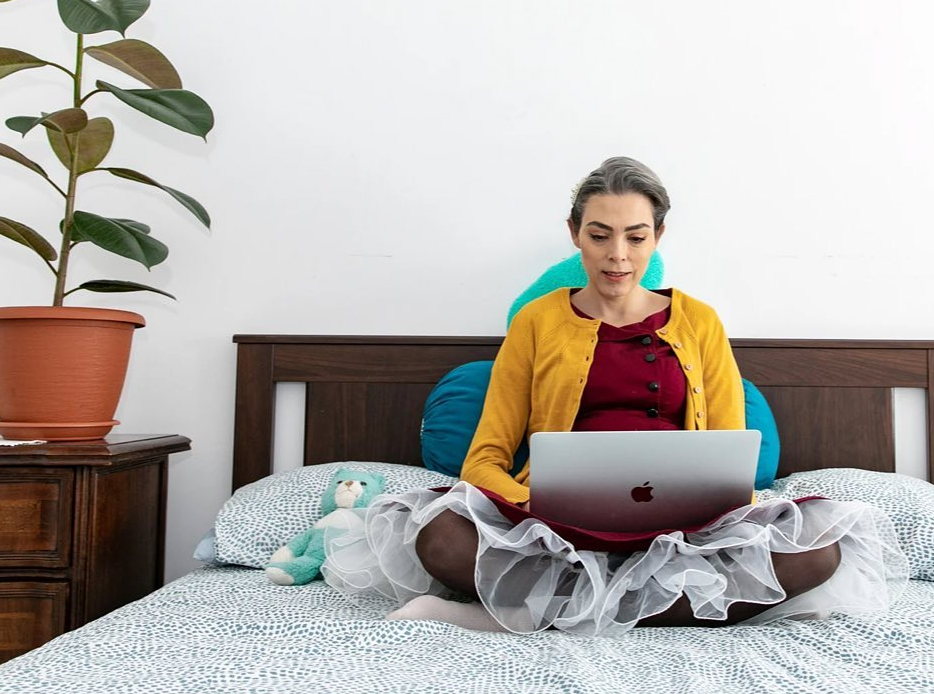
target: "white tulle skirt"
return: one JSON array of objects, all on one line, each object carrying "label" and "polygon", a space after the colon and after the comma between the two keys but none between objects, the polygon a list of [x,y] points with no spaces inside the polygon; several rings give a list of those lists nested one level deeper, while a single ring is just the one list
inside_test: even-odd
[{"label": "white tulle skirt", "polygon": [[[583,634],[611,636],[627,632],[641,619],[666,611],[682,594],[687,596],[697,618],[723,620],[734,601],[776,605],[744,623],[750,624],[829,611],[864,614],[885,610],[907,584],[908,566],[888,517],[868,504],[817,499],[798,503],[779,498],[736,509],[695,534],[678,532],[657,536],[646,550],[623,554],[577,550],[542,522],[529,518],[513,526],[482,492],[462,481],[447,492],[420,490],[378,497],[368,508],[354,510],[364,521],[356,531],[326,538],[327,558],[321,570],[328,584],[348,597],[377,594],[386,598],[387,612],[422,594],[447,595],[449,591],[425,571],[414,549],[418,531],[444,510],[453,511],[475,523],[479,536],[476,576],[477,593],[488,611],[509,631],[527,633],[552,627]],[[788,601],[772,569],[771,553],[796,553],[820,548],[839,542],[842,562],[831,580]]]}]

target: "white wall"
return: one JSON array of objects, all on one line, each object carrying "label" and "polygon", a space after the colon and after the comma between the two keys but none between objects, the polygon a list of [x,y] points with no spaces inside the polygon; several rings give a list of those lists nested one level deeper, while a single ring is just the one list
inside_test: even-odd
[{"label": "white wall", "polygon": [[[179,432],[194,439],[191,453],[172,456],[170,479],[167,576],[172,579],[191,568],[190,551],[229,492],[235,360],[233,333],[501,334],[509,302],[545,267],[573,252],[563,225],[571,186],[608,155],[628,154],[648,162],[664,179],[674,201],[663,246],[670,282],[715,305],[733,337],[934,338],[927,269],[933,257],[934,46],[928,38],[934,7],[925,2],[849,0],[672,1],[346,0],[258,3],[245,0],[153,0],[151,10],[128,34],[154,43],[175,63],[189,87],[213,104],[218,122],[207,143],[154,123],[107,98],[92,98],[88,110],[117,120],[118,138],[107,164],[136,168],[203,201],[215,219],[210,235],[161,193],[101,175],[85,184],[81,208],[147,221],[172,250],[169,261],[151,271],[83,248],[73,271],[76,280],[109,276],[153,283],[179,296],[178,304],[156,296],[75,296],[72,304],[116,306],[142,312],[150,325],[138,333],[119,417],[122,432]],[[58,31],[55,3],[15,1],[0,5],[0,44],[70,62],[67,34]],[[38,178],[0,161],[0,214],[53,231],[61,212]],[[26,71],[0,81],[0,116],[21,115],[68,105],[58,72]],[[52,293],[47,271],[25,249],[0,245],[2,304],[46,303]],[[37,131],[25,139],[11,132],[0,137],[55,170]],[[90,61],[92,75],[133,87],[133,81]]]}]

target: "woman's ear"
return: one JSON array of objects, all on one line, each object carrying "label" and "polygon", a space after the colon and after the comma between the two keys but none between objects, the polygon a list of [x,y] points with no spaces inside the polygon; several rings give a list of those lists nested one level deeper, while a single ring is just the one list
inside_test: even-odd
[{"label": "woman's ear", "polygon": [[579,231],[576,231],[570,218],[567,220],[567,224],[572,240],[572,241],[577,248],[580,249]]}]

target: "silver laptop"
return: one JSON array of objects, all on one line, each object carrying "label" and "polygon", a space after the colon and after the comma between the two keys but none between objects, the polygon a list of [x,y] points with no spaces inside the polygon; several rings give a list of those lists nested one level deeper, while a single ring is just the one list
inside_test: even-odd
[{"label": "silver laptop", "polygon": [[761,434],[758,430],[731,430],[697,431],[674,430],[670,431],[536,432],[530,438],[530,476],[531,510],[537,515],[565,524],[595,531],[635,532],[697,527],[733,508],[750,503],[753,492]]}]

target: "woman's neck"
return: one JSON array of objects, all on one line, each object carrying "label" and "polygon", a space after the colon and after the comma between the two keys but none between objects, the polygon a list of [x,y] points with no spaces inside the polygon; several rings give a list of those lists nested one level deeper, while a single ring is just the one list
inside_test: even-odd
[{"label": "woman's neck", "polygon": [[649,316],[667,307],[671,300],[666,296],[654,293],[639,286],[625,296],[608,298],[598,293],[589,284],[571,296],[571,303],[587,315],[616,327],[620,327],[640,322]]}]

